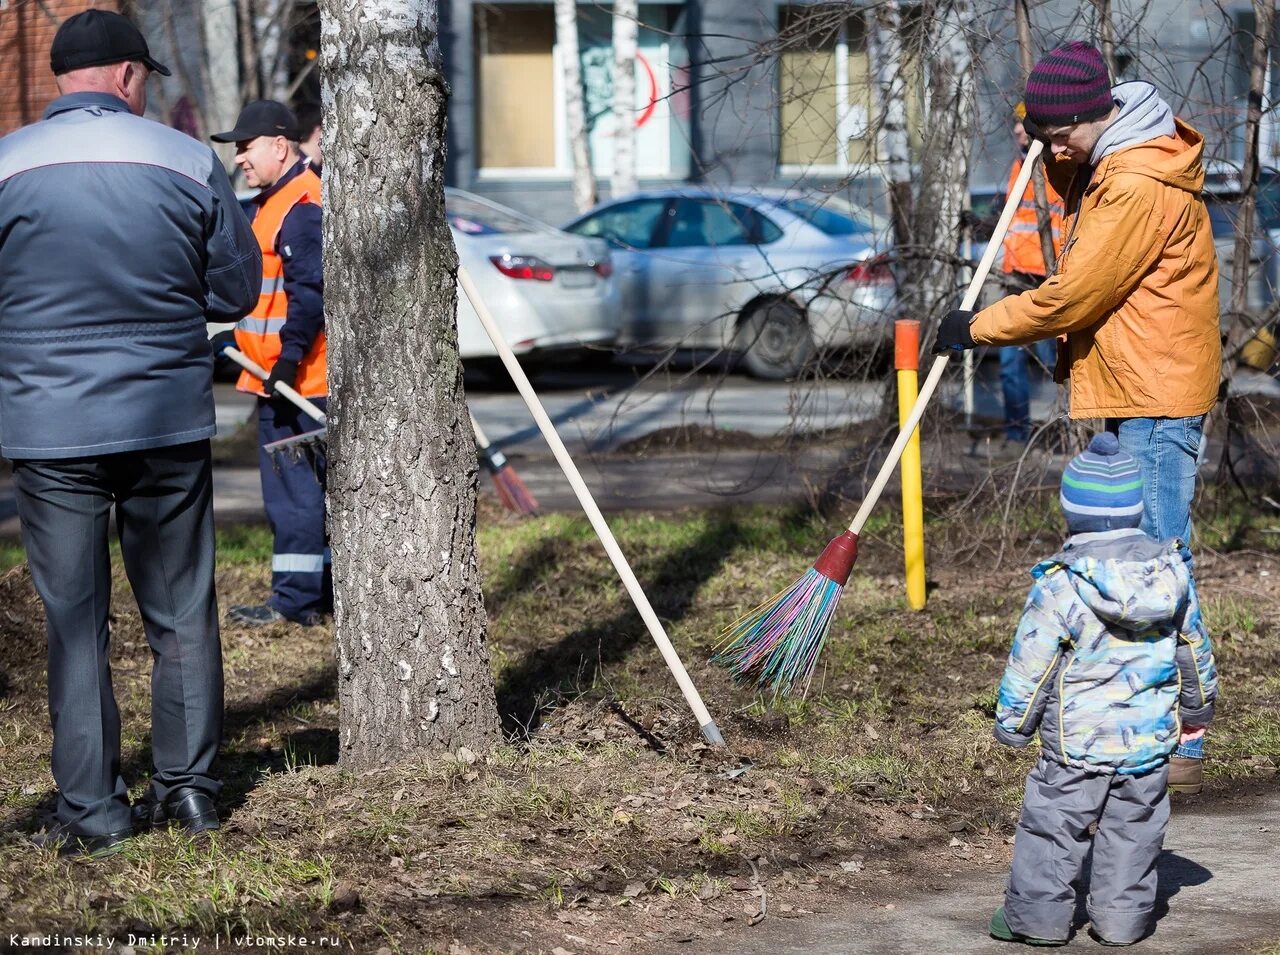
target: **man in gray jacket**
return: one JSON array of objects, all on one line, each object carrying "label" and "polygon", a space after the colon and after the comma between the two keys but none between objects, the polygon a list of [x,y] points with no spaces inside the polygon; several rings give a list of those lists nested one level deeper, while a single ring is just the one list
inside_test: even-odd
[{"label": "man in gray jacket", "polygon": [[[249,311],[258,298],[261,268],[257,245],[222,167],[209,147],[143,117],[149,73],[167,74],[133,24],[118,14],[92,9],[64,21],[53,41],[50,60],[60,93],[39,121],[0,140],[0,454],[13,461],[19,513],[31,574],[47,613],[49,698],[53,736],[52,771],[58,787],[57,823],[41,842],[66,853],[108,853],[132,833],[136,823],[174,823],[193,834],[219,825],[213,801],[221,785],[212,771],[222,732],[222,669],[213,578],[214,548],[209,440],[215,430],[206,321],[233,322]],[[146,801],[131,811],[120,765],[120,724],[108,663],[110,569],[107,526],[113,507],[126,570],[153,654],[152,747],[154,770]]]}]

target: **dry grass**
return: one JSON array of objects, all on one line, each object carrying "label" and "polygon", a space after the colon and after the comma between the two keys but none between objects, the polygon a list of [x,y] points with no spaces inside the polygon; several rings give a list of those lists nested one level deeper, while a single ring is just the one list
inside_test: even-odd
[{"label": "dry grass", "polygon": [[[1006,865],[1011,815],[1031,755],[997,748],[989,735],[995,686],[1028,582],[1022,566],[995,571],[981,554],[949,561],[949,535],[983,536],[951,518],[930,528],[932,593],[926,613],[905,610],[892,524],[875,525],[809,697],[772,707],[705,663],[719,631],[737,613],[798,576],[830,533],[829,522],[806,513],[763,509],[620,518],[614,526],[731,746],[727,754],[705,748],[665,668],[583,521],[558,515],[519,522],[485,509],[480,535],[495,673],[511,743],[475,762],[449,757],[356,777],[335,766],[337,714],[330,633],[323,629],[226,630],[227,739],[223,755],[225,829],[194,846],[170,833],[140,837],[121,855],[96,863],[66,863],[26,845],[53,805],[38,604],[20,567],[0,581],[0,871],[0,906],[10,929],[234,937],[245,933],[335,938],[359,951],[632,951],[747,925],[767,896],[770,917],[799,916],[838,895],[869,898],[975,866],[997,873]],[[1211,796],[1273,773],[1280,762],[1280,605],[1264,572],[1280,578],[1279,540],[1235,501],[1208,508],[1198,571],[1228,693],[1212,735]],[[125,778],[140,788],[146,777],[149,653],[126,587],[118,580],[113,637],[115,681],[125,720]],[[269,541],[262,529],[238,527],[221,534],[220,592],[224,605],[265,592]],[[1005,526],[1025,551],[1045,532],[1045,502],[1029,501],[1024,516]]]}]

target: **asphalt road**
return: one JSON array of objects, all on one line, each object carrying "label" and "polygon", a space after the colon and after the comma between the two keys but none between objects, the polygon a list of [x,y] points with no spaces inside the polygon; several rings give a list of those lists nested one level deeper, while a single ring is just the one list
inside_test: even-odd
[{"label": "asphalt road", "polygon": [[[1274,951],[1270,946],[1280,942],[1280,885],[1272,874],[1280,852],[1280,797],[1272,795],[1244,808],[1175,810],[1160,859],[1156,932],[1130,949],[1137,955],[1215,955],[1226,952]],[[768,919],[752,929],[678,948],[688,955],[883,955],[1008,955],[1026,948],[989,939],[986,928],[990,915],[1002,902],[1003,876],[972,875],[943,892],[914,893],[881,886],[884,901],[855,908],[834,909],[803,919]],[[1064,950],[1103,951],[1081,927]]]}]

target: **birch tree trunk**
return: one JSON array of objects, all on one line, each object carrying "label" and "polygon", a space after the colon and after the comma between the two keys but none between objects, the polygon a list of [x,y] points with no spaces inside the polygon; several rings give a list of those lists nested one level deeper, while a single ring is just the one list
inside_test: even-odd
[{"label": "birch tree trunk", "polygon": [[911,245],[912,194],[911,169],[906,104],[906,74],[902,56],[901,15],[898,0],[884,0],[877,6],[866,11],[874,19],[867,32],[880,112],[879,145],[888,183],[895,244],[904,247]]},{"label": "birch tree trunk", "polygon": [[1110,0],[1092,0],[1096,15],[1096,32],[1098,45],[1112,82],[1116,82],[1116,70],[1114,44],[1114,33],[1110,10]]},{"label": "birch tree trunk", "polygon": [[972,147],[975,122],[974,71],[965,25],[973,18],[970,0],[954,0],[934,10],[932,21],[925,23],[926,36],[933,38],[926,55],[930,107],[921,159],[920,191],[916,201],[913,234],[916,246],[926,252],[907,287],[908,313],[923,320],[940,318],[943,308],[958,304],[956,265],[952,263],[959,244],[959,220],[968,189],[970,151]]},{"label": "birch tree trunk", "polygon": [[616,123],[613,172],[610,187],[614,198],[634,192],[638,187],[636,168],[636,137],[635,133],[636,101],[635,67],[638,42],[638,0],[614,0],[613,11],[614,88],[612,109]]},{"label": "birch tree trunk", "polygon": [[485,637],[486,622],[475,552],[475,501],[478,465],[464,397],[456,333],[455,253],[444,217],[443,193],[446,87],[439,44],[438,0],[321,0],[323,105],[326,127],[325,264],[330,393],[328,514],[333,556],[339,683],[341,763],[354,770],[391,764],[424,752],[487,748],[501,739]]},{"label": "birch tree trunk", "polygon": [[[204,46],[204,54],[201,64],[201,82],[205,92],[204,116],[207,122],[205,134],[234,128],[240,106],[240,69],[237,50],[238,34],[235,0],[205,0],[200,9]],[[235,150],[234,144],[216,144],[212,146],[229,169],[232,164]]]},{"label": "birch tree trunk", "polygon": [[[1048,196],[1043,162],[1034,169],[1032,178],[1038,233],[1047,276],[1053,273],[1056,261],[1052,232],[1052,224],[1048,204]],[[1034,65],[1028,0],[1015,0],[1016,28],[1019,48],[1022,85],[1024,89]]]},{"label": "birch tree trunk", "polygon": [[288,44],[293,4],[293,0],[255,0],[256,12],[254,30],[257,41],[257,61],[263,98],[286,102],[288,82],[287,69]]},{"label": "birch tree trunk", "polygon": [[562,56],[562,74],[565,93],[567,131],[570,143],[575,207],[580,212],[585,212],[597,203],[598,192],[589,150],[581,69],[576,0],[555,0],[556,39]]},{"label": "birch tree trunk", "polygon": [[1231,308],[1234,313],[1230,327],[1234,339],[1241,338],[1241,313],[1248,310],[1248,292],[1255,227],[1256,192],[1259,175],[1259,135],[1272,29],[1275,16],[1275,0],[1252,0],[1255,19],[1244,143],[1244,153],[1241,177],[1242,198],[1236,229],[1232,262],[1232,287]]}]

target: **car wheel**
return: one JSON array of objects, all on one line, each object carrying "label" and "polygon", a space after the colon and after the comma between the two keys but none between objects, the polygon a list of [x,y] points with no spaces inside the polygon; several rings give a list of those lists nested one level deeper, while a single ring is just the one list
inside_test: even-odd
[{"label": "car wheel", "polygon": [[785,380],[798,377],[812,358],[815,350],[807,320],[800,309],[785,300],[775,300],[756,306],[742,320],[739,327],[739,349],[743,352],[742,361],[749,373],[758,378],[770,380]]}]

